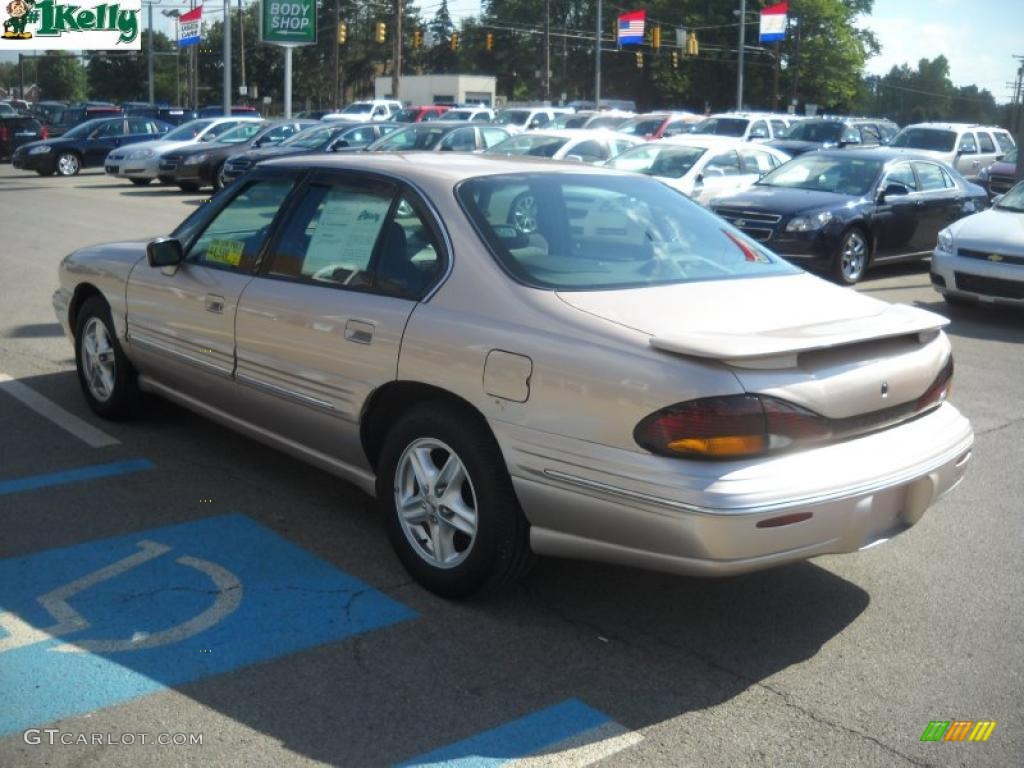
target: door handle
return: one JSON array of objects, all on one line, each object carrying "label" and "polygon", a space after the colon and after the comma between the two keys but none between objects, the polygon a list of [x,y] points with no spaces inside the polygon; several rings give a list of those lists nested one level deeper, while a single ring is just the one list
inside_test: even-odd
[{"label": "door handle", "polygon": [[221,296],[213,294],[206,294],[205,304],[206,310],[213,313],[222,314],[225,306],[225,299]]},{"label": "door handle", "polygon": [[358,320],[351,319],[346,322],[344,333],[345,339],[352,342],[369,345],[372,341],[374,330],[374,325],[370,323]]}]

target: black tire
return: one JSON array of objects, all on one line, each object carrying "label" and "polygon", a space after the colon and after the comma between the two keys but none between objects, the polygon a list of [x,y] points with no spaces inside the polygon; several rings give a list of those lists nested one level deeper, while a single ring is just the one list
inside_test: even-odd
[{"label": "black tire", "polygon": [[225,162],[221,162],[213,171],[212,175],[213,181],[213,189],[215,193],[225,186],[223,182],[222,173],[224,168]]},{"label": "black tire", "polygon": [[[834,280],[843,285],[854,285],[862,278],[870,263],[871,257],[871,248],[869,235],[860,227],[855,226],[847,229],[840,238],[837,250],[833,257],[831,268],[831,274]],[[860,266],[856,269],[855,256],[858,251]]]},{"label": "black tire", "polygon": [[[385,513],[388,535],[399,559],[412,577],[428,590],[447,598],[462,598],[477,593],[496,589],[515,580],[525,573],[533,558],[529,545],[529,527],[520,507],[497,443],[479,415],[443,402],[418,405],[399,418],[386,436],[378,465],[377,496]],[[399,466],[406,450],[421,440],[441,441],[455,453],[465,469],[476,512],[475,536],[462,552],[454,552],[462,560],[448,568],[432,564],[411,539],[398,515],[396,497],[400,483]],[[434,518],[436,527],[439,516],[444,517],[445,507],[439,506]],[[424,521],[424,531],[429,531],[429,521]]]},{"label": "black tire", "polygon": [[82,158],[75,152],[69,151],[59,153],[55,161],[55,170],[58,175],[66,177],[76,176],[80,172],[82,165]]},{"label": "black tire", "polygon": [[183,191],[189,193],[197,193],[200,189],[200,185],[195,183],[187,182],[181,182],[176,185]]},{"label": "black tire", "polygon": [[149,185],[152,180],[151,178],[130,178],[131,183],[136,186],[144,186]]},{"label": "black tire", "polygon": [[[136,371],[122,349],[115,334],[109,306],[101,296],[92,296],[85,301],[78,314],[75,325],[75,342],[76,366],[79,382],[88,405],[97,414],[110,420],[122,420],[134,416],[138,411],[140,400]],[[101,322],[108,338],[113,356],[112,386],[108,397],[98,396],[90,385],[85,358],[88,342],[85,337],[91,322]]]},{"label": "black tire", "polygon": [[977,306],[977,301],[972,299],[947,293],[943,293],[942,295],[945,302],[952,306],[960,308],[967,308]]}]

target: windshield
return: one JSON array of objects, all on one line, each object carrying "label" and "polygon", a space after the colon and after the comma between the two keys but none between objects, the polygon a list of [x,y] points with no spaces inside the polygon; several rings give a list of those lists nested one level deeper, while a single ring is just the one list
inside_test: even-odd
[{"label": "windshield", "polygon": [[164,136],[164,139],[170,141],[185,141],[193,139],[211,124],[212,120],[195,120],[184,124]]},{"label": "windshield", "polygon": [[533,156],[552,158],[570,140],[561,137],[531,134],[522,134],[505,140],[486,150],[486,154]]},{"label": "windshield", "polygon": [[625,122],[628,118],[621,116],[603,116],[589,120],[586,124],[586,128],[593,129],[613,128]]},{"label": "windshield", "polygon": [[785,135],[786,139],[814,142],[838,142],[844,130],[844,124],[835,122],[800,122],[790,128]]},{"label": "windshield", "polygon": [[453,129],[442,126],[433,126],[430,122],[416,124],[397,131],[371,145],[368,149],[375,151],[404,151],[429,150],[436,146],[446,134]]},{"label": "windshield", "polygon": [[655,118],[634,118],[626,121],[617,127],[617,132],[640,137],[652,136],[666,119],[659,117]]},{"label": "windshield", "polygon": [[458,110],[450,110],[444,114],[444,120],[453,120],[468,121],[473,112],[468,111]]},{"label": "windshield", "polygon": [[771,172],[758,181],[756,185],[822,191],[854,196],[863,196],[874,186],[883,166],[883,161],[858,157],[837,156],[817,152],[799,156]]},{"label": "windshield", "polygon": [[797,273],[796,269],[712,214],[658,181],[630,176],[537,173],[482,177],[468,180],[457,188],[458,197],[496,258],[513,277],[529,285],[548,289],[595,290],[642,287],[706,280]]},{"label": "windshield", "polygon": [[82,123],[63,134],[63,138],[87,138],[91,133],[102,125],[106,123],[109,118],[100,118],[87,121]]},{"label": "windshield", "polygon": [[279,146],[286,147],[293,147],[305,149],[311,149],[316,148],[327,142],[336,133],[340,133],[339,128],[327,126],[319,126],[304,130],[281,142]]},{"label": "windshield", "polygon": [[1024,182],[1019,182],[1005,194],[993,208],[1018,213],[1024,213]]},{"label": "windshield", "polygon": [[340,112],[343,114],[367,114],[371,112],[373,108],[373,104],[369,102],[354,102],[346,107]]},{"label": "windshield", "polygon": [[749,123],[749,120],[741,118],[709,118],[697,124],[693,129],[691,133],[702,134],[708,134],[733,137],[742,137],[744,134]]},{"label": "windshield", "polygon": [[514,125],[521,126],[526,124],[530,114],[529,110],[520,110],[508,109],[499,111],[494,120],[494,123],[500,125]]},{"label": "windshield", "polygon": [[265,128],[265,124],[252,121],[235,127],[231,130],[227,131],[217,139],[219,143],[231,144],[235,144],[244,142],[250,139]]},{"label": "windshield", "polygon": [[617,169],[631,171],[653,176],[678,179],[683,177],[705,153],[707,149],[699,147],[660,145],[660,141],[647,145],[642,145],[626,151],[609,161],[608,165]]},{"label": "windshield", "polygon": [[214,125],[207,130],[200,138],[200,141],[205,142],[220,141],[219,137],[236,128],[240,124],[228,122]]},{"label": "windshield", "polygon": [[953,131],[908,127],[899,132],[888,146],[947,152],[953,151],[956,142],[957,134]]}]

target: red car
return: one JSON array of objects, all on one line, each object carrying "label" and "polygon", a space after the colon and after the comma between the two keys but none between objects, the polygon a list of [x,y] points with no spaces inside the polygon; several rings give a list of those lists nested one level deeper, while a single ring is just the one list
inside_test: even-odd
[{"label": "red car", "polygon": [[428,105],[426,106],[410,106],[400,111],[392,118],[395,122],[406,123],[414,123],[441,119],[443,115],[452,107],[444,105]]},{"label": "red car", "polygon": [[1018,148],[1014,147],[1007,152],[1002,159],[997,161],[981,171],[979,175],[979,183],[985,187],[990,198],[1005,193],[1016,184],[1016,168],[1018,153]]},{"label": "red car", "polygon": [[624,133],[648,140],[654,140],[666,137],[687,133],[689,128],[702,120],[703,116],[687,113],[651,113],[636,116],[620,124],[615,130],[620,133]]}]

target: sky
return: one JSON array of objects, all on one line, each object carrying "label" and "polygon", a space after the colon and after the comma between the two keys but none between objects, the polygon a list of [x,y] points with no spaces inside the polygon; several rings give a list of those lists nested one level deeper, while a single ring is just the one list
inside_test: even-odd
[{"label": "sky", "polygon": [[[991,91],[999,102],[1009,101],[1011,93],[1007,83],[1013,80],[1020,62],[1012,58],[1013,54],[1024,55],[1024,0],[875,0],[872,16],[862,16],[857,25],[873,30],[881,44],[882,53],[868,61],[866,71],[870,74],[884,74],[893,66],[908,63],[914,68],[920,58],[932,58],[941,53],[949,60],[951,79],[956,86],[974,84]],[[174,36],[173,20],[164,18],[159,10],[170,8],[188,9],[188,0],[162,0],[154,8],[154,27]],[[480,13],[480,0],[449,0],[449,9],[455,19]],[[440,0],[419,0],[418,5],[424,17],[430,18],[440,4]],[[222,0],[206,0],[208,18],[218,18],[223,5]],[[0,60],[16,58],[15,54],[0,54]],[[799,0],[792,0],[792,6],[798,8]],[[247,5],[253,0],[242,0]]]},{"label": "sky", "polygon": [[881,45],[882,54],[869,60],[866,70],[869,74],[884,74],[892,68],[908,62],[913,69],[921,58],[933,58],[941,53],[950,61],[950,78],[955,86],[974,84],[991,91],[999,103],[1010,101],[1011,89],[1007,84],[1012,81],[1021,62],[1012,58],[1013,54],[1024,55],[1024,0],[875,0],[872,16],[861,18],[859,26],[873,30]]}]

